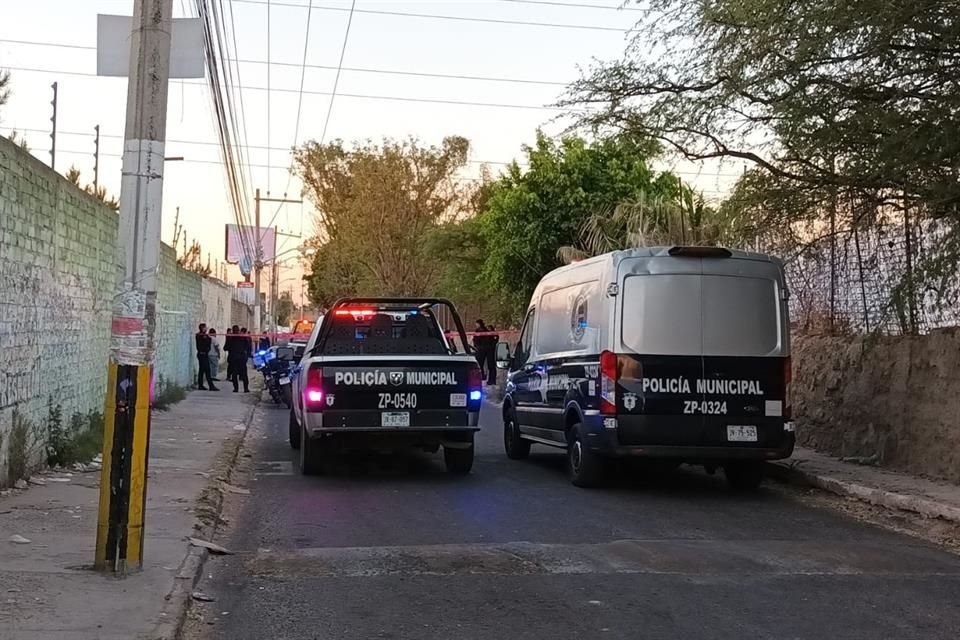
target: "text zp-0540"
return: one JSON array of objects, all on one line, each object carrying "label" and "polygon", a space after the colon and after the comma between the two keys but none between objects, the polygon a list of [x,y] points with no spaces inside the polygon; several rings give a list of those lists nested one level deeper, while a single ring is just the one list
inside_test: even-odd
[{"label": "text zp-0540", "polygon": [[415,409],[417,406],[417,393],[379,393],[379,400],[378,409]]}]

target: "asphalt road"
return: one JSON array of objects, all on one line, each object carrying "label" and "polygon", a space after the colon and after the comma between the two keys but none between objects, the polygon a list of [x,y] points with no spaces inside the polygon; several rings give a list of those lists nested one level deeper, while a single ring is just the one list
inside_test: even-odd
[{"label": "asphalt road", "polygon": [[204,620],[192,622],[187,637],[230,640],[357,639],[463,640],[697,638],[955,639],[960,628],[960,558],[913,539],[864,524],[831,511],[814,509],[769,488],[748,496],[729,494],[721,478],[690,470],[653,483],[627,476],[605,490],[578,490],[565,480],[563,453],[536,447],[530,461],[512,462],[503,455],[498,410],[486,406],[474,474],[464,479],[445,474],[441,456],[411,455],[386,462],[361,460],[330,477],[300,477],[286,439],[286,413],[266,407],[251,433],[250,496],[235,496],[230,529],[220,541],[238,554],[211,560],[199,588],[216,601],[198,606]]}]

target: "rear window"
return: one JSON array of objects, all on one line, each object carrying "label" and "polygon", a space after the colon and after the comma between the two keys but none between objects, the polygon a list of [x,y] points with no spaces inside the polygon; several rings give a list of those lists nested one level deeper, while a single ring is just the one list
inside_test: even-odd
[{"label": "rear window", "polygon": [[632,276],[624,281],[621,333],[623,345],[634,353],[664,355],[766,356],[776,351],[780,345],[779,297],[776,282],[771,279],[714,275],[665,274]]},{"label": "rear window", "polygon": [[359,313],[343,310],[330,316],[332,326],[320,352],[326,355],[414,355],[446,354],[448,350],[441,331],[433,316],[416,311],[383,311],[372,313]]}]

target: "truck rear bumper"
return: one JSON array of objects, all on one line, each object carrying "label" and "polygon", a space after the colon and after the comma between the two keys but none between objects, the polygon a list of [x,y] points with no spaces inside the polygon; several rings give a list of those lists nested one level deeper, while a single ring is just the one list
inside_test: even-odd
[{"label": "truck rear bumper", "polygon": [[[678,459],[692,463],[703,463],[727,460],[772,460],[783,459],[792,455],[795,444],[795,434],[792,423],[771,419],[754,420],[665,416],[618,416],[614,428],[600,416],[591,421],[588,431],[588,446],[597,453],[613,457],[642,457]],[[726,425],[746,422],[755,425],[757,432],[757,442],[726,442]]]}]

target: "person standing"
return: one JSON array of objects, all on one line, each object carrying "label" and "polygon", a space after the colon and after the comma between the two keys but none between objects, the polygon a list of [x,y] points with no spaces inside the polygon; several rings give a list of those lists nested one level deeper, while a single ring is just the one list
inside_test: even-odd
[{"label": "person standing", "polygon": [[210,328],[208,334],[211,340],[210,363],[210,369],[211,379],[218,382],[219,366],[222,355],[221,348],[217,340],[217,334],[215,328]]},{"label": "person standing", "polygon": [[496,386],[498,372],[496,358],[496,351],[499,341],[499,337],[495,332],[495,327],[491,325],[486,328],[491,335],[487,336],[487,349],[486,353],[488,374],[487,383],[490,386]]},{"label": "person standing", "polygon": [[197,389],[205,391],[204,380],[206,380],[210,390],[214,391],[218,390],[213,383],[210,371],[210,353],[212,340],[207,332],[205,324],[201,323],[195,336],[195,341],[198,363]]},{"label": "person standing", "polygon": [[239,384],[243,381],[244,393],[249,392],[249,383],[247,375],[247,360],[249,356],[249,337],[242,333],[238,326],[234,325],[231,329],[226,340],[225,349],[228,354],[228,376],[233,385],[234,394],[239,391]]}]

